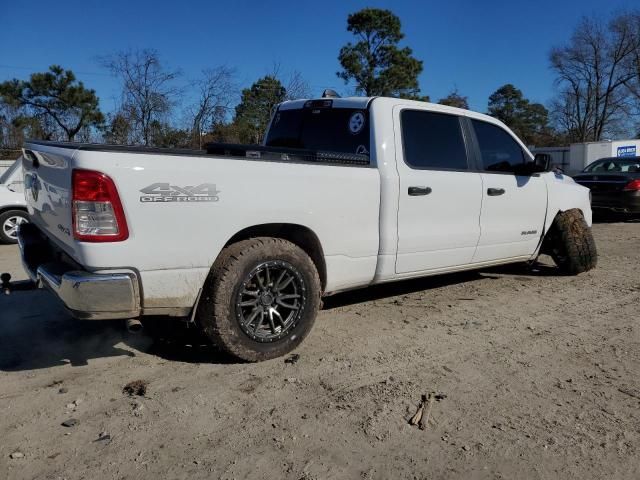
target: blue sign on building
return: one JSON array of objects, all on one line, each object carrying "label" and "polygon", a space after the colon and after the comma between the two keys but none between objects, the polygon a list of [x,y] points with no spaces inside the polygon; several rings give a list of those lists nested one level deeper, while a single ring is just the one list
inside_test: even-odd
[{"label": "blue sign on building", "polygon": [[636,156],[637,154],[636,145],[631,145],[633,146],[622,146],[617,148],[617,156],[619,157]]}]

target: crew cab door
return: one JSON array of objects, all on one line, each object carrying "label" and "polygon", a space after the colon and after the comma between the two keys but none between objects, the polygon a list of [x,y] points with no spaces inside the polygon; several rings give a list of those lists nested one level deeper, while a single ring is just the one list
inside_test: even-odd
[{"label": "crew cab door", "polygon": [[397,170],[399,175],[398,240],[396,262],[396,274],[404,274],[468,264],[472,260],[480,234],[479,220],[482,197],[482,181],[479,173],[471,171],[460,116],[399,106],[394,109],[394,122]]},{"label": "crew cab door", "polygon": [[497,125],[472,118],[469,123],[476,148],[478,166],[481,172],[482,186],[482,210],[480,220],[481,236],[473,259],[474,263],[498,260],[533,255],[542,235],[547,205],[547,189],[545,181],[537,174],[523,175],[523,167],[530,159],[521,146],[509,132]]}]

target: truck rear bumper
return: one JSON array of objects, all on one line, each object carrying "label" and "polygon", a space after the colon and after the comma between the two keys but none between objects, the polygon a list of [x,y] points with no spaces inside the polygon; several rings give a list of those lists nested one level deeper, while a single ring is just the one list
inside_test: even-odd
[{"label": "truck rear bumper", "polygon": [[59,298],[74,317],[82,319],[124,319],[137,317],[141,314],[139,287],[139,282],[135,272],[96,273],[88,272],[75,264],[55,249],[43,234],[32,224],[25,224],[19,229],[18,238],[24,269],[39,288],[47,288]]}]

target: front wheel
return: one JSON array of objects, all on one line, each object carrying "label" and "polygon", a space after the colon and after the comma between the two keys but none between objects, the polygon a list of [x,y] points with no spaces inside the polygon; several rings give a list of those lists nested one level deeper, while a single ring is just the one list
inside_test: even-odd
[{"label": "front wheel", "polygon": [[215,263],[205,283],[196,314],[196,320],[211,341],[225,351],[245,361],[261,361],[281,356],[295,349],[308,334],[315,320],[320,303],[321,287],[316,267],[308,255],[296,245],[284,239],[261,237],[241,241],[226,248]]},{"label": "front wheel", "polygon": [[563,273],[570,275],[575,275],[595,268],[597,261],[597,254],[596,245],[592,233],[581,212],[576,209],[558,213],[546,238],[543,250],[550,255]]},{"label": "front wheel", "polygon": [[28,223],[28,215],[25,211],[19,210],[10,210],[0,214],[0,242],[4,243],[13,244],[17,243],[17,235],[19,226],[24,223]]}]

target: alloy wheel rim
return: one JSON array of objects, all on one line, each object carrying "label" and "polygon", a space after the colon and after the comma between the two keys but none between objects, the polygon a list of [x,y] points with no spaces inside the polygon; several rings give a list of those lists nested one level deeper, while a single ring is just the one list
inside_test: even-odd
[{"label": "alloy wheel rim", "polygon": [[27,223],[27,219],[21,216],[12,216],[7,218],[3,224],[3,231],[6,236],[13,239],[16,239],[19,226],[24,223]]},{"label": "alloy wheel rim", "polygon": [[304,280],[295,267],[287,262],[278,260],[261,263],[249,273],[239,288],[236,298],[236,313],[239,324],[243,332],[253,339],[259,342],[273,342],[285,337],[297,324],[303,313],[306,302],[306,290]]}]

